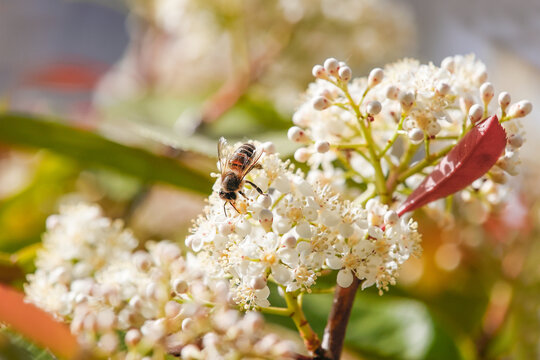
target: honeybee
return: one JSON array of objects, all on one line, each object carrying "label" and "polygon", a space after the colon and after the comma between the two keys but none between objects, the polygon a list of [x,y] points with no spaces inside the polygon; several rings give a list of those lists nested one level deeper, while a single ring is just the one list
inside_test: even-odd
[{"label": "honeybee", "polygon": [[219,193],[220,198],[224,200],[224,211],[226,216],[226,204],[230,203],[235,210],[240,213],[236,207],[235,202],[238,196],[237,193],[247,198],[242,189],[245,183],[249,184],[261,194],[264,192],[255,184],[249,180],[245,180],[245,176],[256,166],[262,154],[262,149],[257,149],[253,144],[245,143],[228,155],[223,152],[228,143],[222,136],[218,143],[218,153],[219,165],[221,173],[221,189]]}]

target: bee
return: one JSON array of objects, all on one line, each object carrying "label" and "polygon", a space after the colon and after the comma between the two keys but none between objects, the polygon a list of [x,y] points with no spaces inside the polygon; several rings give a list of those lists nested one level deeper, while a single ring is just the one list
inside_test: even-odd
[{"label": "bee", "polygon": [[227,142],[222,136],[218,143],[218,153],[219,165],[221,173],[221,188],[219,192],[220,198],[224,200],[224,209],[225,215],[227,215],[226,208],[228,202],[240,214],[234,203],[238,197],[237,193],[247,198],[242,190],[244,183],[248,183],[262,195],[263,191],[254,183],[244,178],[253,168],[257,166],[262,153],[262,149],[257,149],[253,144],[244,143],[227,156],[224,152]]}]

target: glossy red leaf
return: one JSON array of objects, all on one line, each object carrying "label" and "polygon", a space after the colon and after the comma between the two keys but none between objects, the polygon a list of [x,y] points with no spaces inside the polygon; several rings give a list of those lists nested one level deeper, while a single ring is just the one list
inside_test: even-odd
[{"label": "glossy red leaf", "polygon": [[399,208],[397,212],[400,216],[405,213],[416,209],[431,202],[450,195],[464,188],[483,175],[495,164],[506,146],[506,134],[504,128],[500,125],[497,116],[492,116],[479,123],[467,133],[445,157],[436,165],[434,169],[413,192]]}]

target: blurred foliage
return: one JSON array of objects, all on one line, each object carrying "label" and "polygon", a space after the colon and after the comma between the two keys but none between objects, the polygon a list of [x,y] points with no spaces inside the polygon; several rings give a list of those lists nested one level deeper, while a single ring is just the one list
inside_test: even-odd
[{"label": "blurred foliage", "polygon": [[26,360],[30,359],[37,360],[55,360],[56,358],[51,353],[36,346],[20,335],[6,329],[0,329],[0,359],[13,360]]}]

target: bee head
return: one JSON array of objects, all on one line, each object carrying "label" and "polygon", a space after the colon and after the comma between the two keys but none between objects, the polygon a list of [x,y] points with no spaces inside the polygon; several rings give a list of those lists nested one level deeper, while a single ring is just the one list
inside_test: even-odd
[{"label": "bee head", "polygon": [[232,201],[236,200],[237,196],[235,192],[226,192],[222,190],[219,193],[220,198],[226,201]]}]

